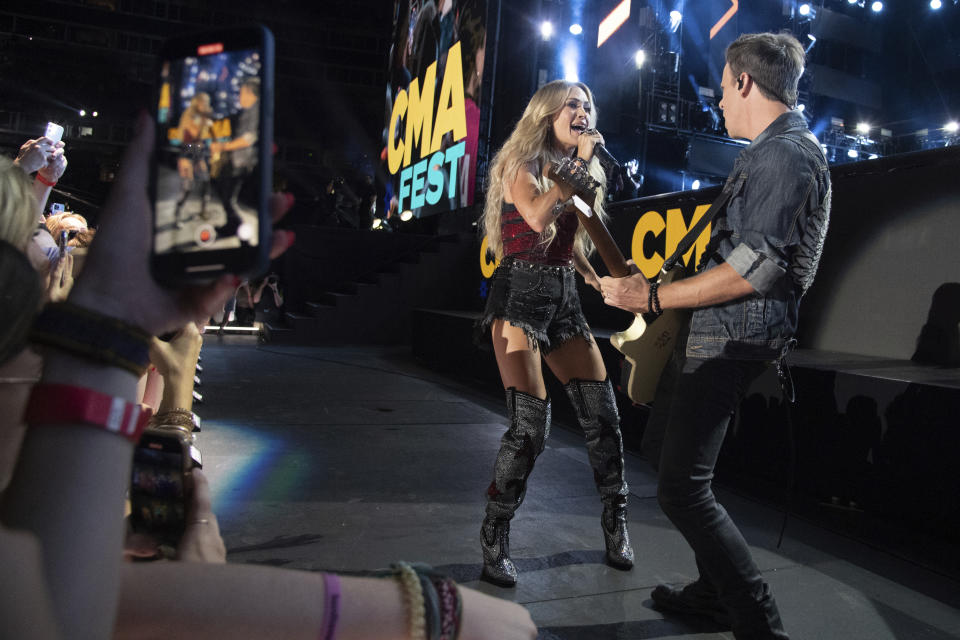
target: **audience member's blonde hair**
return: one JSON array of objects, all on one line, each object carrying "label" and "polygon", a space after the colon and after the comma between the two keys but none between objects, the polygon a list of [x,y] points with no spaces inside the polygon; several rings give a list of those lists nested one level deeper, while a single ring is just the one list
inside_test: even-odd
[{"label": "audience member's blonde hair", "polygon": [[25,172],[8,158],[0,156],[0,238],[20,249],[24,250],[36,226],[38,206],[30,179]]},{"label": "audience member's blonde hair", "polygon": [[[74,212],[65,212],[49,216],[45,221],[46,226],[55,239],[59,238],[60,232],[64,230],[70,231],[76,230],[79,232],[69,242],[69,246],[80,247],[88,247],[94,236],[95,230],[88,227],[88,224],[84,216]],[[70,221],[77,221],[82,225],[82,229],[77,229],[76,225],[69,224]]]}]

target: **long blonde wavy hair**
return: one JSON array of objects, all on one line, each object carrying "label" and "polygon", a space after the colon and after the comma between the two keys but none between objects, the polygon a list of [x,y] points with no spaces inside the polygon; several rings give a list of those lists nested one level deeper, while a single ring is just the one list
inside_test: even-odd
[{"label": "long blonde wavy hair", "polygon": [[32,182],[23,170],[6,157],[0,157],[0,237],[21,250],[25,250],[26,246],[38,224],[39,216],[39,208],[33,192]]},{"label": "long blonde wavy hair", "polygon": [[[544,85],[533,95],[513,131],[495,157],[490,168],[486,200],[480,226],[487,236],[488,248],[498,259],[502,257],[501,210],[505,192],[517,175],[527,164],[534,163],[542,169],[547,163],[560,161],[564,155],[556,146],[552,123],[564,106],[572,90],[579,87],[584,93],[592,108],[588,115],[589,127],[595,128],[597,118],[597,110],[591,90],[584,83],[556,80]],[[593,209],[603,220],[607,219],[602,207],[607,177],[595,156],[589,163],[589,172],[601,185]],[[592,253],[594,247],[582,225],[575,235],[575,245],[586,255]],[[549,245],[557,235],[555,220],[541,234],[541,243]],[[538,174],[537,181],[541,194],[551,188],[554,182]]]}]

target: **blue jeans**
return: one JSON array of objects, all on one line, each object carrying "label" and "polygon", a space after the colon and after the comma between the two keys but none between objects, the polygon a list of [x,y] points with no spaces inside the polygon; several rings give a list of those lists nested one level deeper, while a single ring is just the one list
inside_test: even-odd
[{"label": "blue jeans", "polygon": [[679,351],[667,363],[643,438],[643,451],[659,473],[658,500],[661,507],[695,552],[702,579],[715,588],[721,602],[730,612],[735,636],[741,640],[786,638],[774,600],[755,563],[744,538],[723,507],[718,504],[712,491],[714,468],[733,412],[751,383],[768,365],[761,361],[684,358]]}]

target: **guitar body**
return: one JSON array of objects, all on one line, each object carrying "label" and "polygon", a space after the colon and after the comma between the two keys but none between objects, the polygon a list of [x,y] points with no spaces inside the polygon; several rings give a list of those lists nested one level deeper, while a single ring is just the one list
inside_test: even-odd
[{"label": "guitar body", "polygon": [[[664,311],[661,316],[653,318],[649,314],[645,320],[644,314],[638,314],[629,328],[610,337],[611,343],[622,354],[629,365],[629,374],[624,390],[632,402],[640,404],[649,404],[653,401],[661,374],[675,347],[678,335],[682,333],[691,315],[689,310],[670,310]],[[686,268],[679,264],[658,279],[662,285],[686,276]]]}]

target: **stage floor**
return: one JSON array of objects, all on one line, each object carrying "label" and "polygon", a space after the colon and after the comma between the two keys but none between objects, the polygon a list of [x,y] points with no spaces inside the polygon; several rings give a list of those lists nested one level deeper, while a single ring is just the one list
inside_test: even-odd
[{"label": "stage floor", "polygon": [[[682,583],[697,575],[691,551],[657,506],[654,474],[641,458],[628,453],[626,462],[631,493],[629,519],[637,563],[632,572],[619,572],[604,565],[600,510],[581,434],[557,424],[531,478],[526,499],[511,527],[511,550],[522,576],[516,589],[503,589],[478,581],[481,563],[478,535],[492,465],[505,424],[504,399],[465,386],[415,364],[408,348],[258,346],[254,338],[207,336],[202,354],[204,403],[195,408],[204,421],[198,438],[230,562],[265,564],[294,569],[352,571],[381,568],[399,559],[428,562],[465,585],[526,605],[540,629],[540,637],[583,640],[674,638],[708,640],[733,637],[710,621],[666,616],[651,608],[650,592],[659,582]],[[783,512],[719,488],[720,499],[742,530],[777,599],[785,625],[793,640],[960,639],[960,582],[791,517],[782,546],[775,548]]]}]

